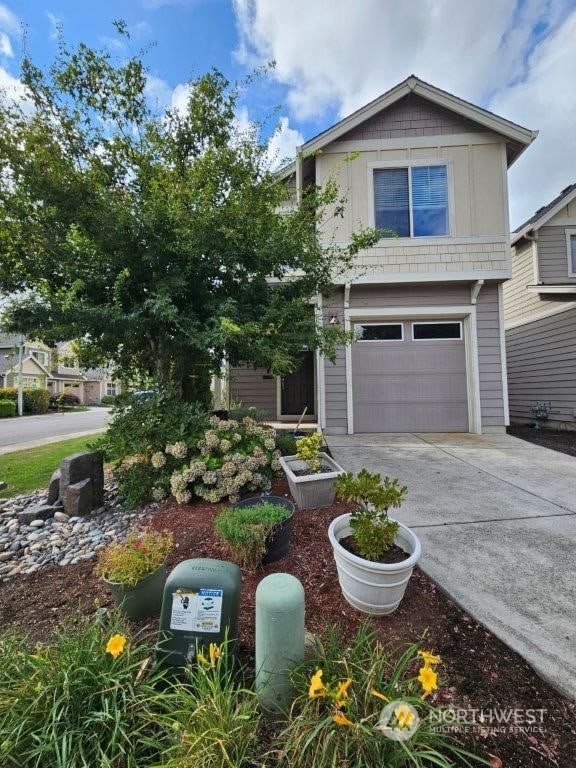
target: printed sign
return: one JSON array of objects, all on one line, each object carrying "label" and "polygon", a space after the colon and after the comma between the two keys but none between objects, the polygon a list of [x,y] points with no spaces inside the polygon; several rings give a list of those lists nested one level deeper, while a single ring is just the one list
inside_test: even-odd
[{"label": "printed sign", "polygon": [[223,589],[201,589],[197,592],[187,591],[178,591],[172,594],[173,601],[171,613],[170,628],[185,631],[190,631],[202,633],[216,633],[220,632],[223,594]]}]

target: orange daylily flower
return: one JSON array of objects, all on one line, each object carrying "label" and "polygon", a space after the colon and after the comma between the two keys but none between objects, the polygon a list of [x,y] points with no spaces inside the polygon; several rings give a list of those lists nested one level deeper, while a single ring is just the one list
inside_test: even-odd
[{"label": "orange daylily flower", "polygon": [[312,677],[310,682],[309,691],[309,698],[316,698],[326,696],[326,688],[322,682],[321,678],[323,673],[322,670],[317,670]]},{"label": "orange daylily flower", "polygon": [[422,686],[424,693],[427,694],[437,689],[437,673],[431,668],[427,666],[423,666],[419,672],[418,679]]},{"label": "orange daylily flower", "polygon": [[354,727],[354,723],[347,718],[346,716],[339,712],[337,714],[333,715],[332,719],[336,724],[341,725],[345,725],[350,727]]}]

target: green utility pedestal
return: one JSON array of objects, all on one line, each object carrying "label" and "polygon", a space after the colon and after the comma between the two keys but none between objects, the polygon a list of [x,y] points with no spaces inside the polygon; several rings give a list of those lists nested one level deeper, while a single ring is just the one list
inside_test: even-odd
[{"label": "green utility pedestal", "polygon": [[232,642],[228,649],[233,651],[236,638],[240,598],[241,570],[233,563],[206,558],[185,560],[178,564],[169,575],[166,582],[160,619],[160,631],[156,652],[159,663],[174,667],[181,667],[194,661],[197,648],[206,647],[211,643],[221,644],[226,638]]},{"label": "green utility pedestal", "polygon": [[304,660],[305,646],[305,603],[303,586],[293,575],[282,573],[275,573],[264,578],[256,589],[256,630],[255,645],[256,677],[255,681],[258,700],[263,711],[272,715],[287,713],[294,696],[294,691],[290,679],[290,670]]}]

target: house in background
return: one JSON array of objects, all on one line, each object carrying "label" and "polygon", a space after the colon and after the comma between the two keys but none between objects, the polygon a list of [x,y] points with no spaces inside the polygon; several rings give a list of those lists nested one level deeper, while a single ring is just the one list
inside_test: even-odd
[{"label": "house in background", "polygon": [[[71,342],[63,342],[51,348],[42,342],[25,338],[23,344],[22,374],[24,388],[48,388],[53,396],[68,392],[77,396],[82,404],[100,404],[104,395],[116,394],[120,393],[120,383],[112,377],[108,367],[81,371]],[[0,334],[0,387],[18,387],[20,335]]]},{"label": "house in background", "polygon": [[512,235],[512,278],[504,287],[506,340],[511,419],[517,421],[534,420],[530,408],[540,402],[549,402],[551,406],[550,421],[576,427],[576,184],[571,184],[547,205],[541,208]]},{"label": "house in background", "polygon": [[507,170],[537,134],[411,76],[402,83],[300,147],[287,182],[294,186],[296,197],[307,184],[323,185],[332,175],[348,200],[345,216],[322,236],[343,243],[360,224],[397,232],[399,238],[383,237],[374,247],[360,253],[351,272],[336,279],[337,288],[331,298],[315,298],[315,310],[322,323],[336,323],[355,332],[356,342],[340,350],[335,365],[316,352],[303,351],[300,371],[280,379],[249,367],[232,368],[229,373],[229,396],[236,402],[259,407],[272,419],[291,420],[307,408],[327,434],[374,432],[471,432],[504,431],[508,418],[502,284],[512,276],[508,214]]}]

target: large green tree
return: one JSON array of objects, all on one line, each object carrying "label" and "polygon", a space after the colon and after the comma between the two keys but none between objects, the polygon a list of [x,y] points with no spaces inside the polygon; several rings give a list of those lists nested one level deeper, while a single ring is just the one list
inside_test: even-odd
[{"label": "large green tree", "polygon": [[330,355],[343,336],[337,328],[317,328],[310,310],[309,298],[329,290],[334,273],[346,268],[355,252],[374,240],[372,231],[358,232],[348,248],[328,247],[320,242],[319,231],[326,215],[337,215],[342,209],[335,184],[311,190],[288,212],[286,178],[271,169],[268,149],[256,129],[240,131],[235,118],[240,91],[215,70],[191,82],[185,109],[159,110],[147,94],[147,71],[140,55],[116,63],[107,51],[96,51],[84,45],[69,50],[63,42],[55,63],[45,72],[25,58],[21,75],[28,97],[19,103],[4,97],[0,105],[0,290],[15,296],[5,313],[4,326],[35,335],[49,343],[76,338],[86,365],[113,358],[122,376],[146,374],[176,386],[186,399],[206,400],[210,375],[219,369],[224,355],[232,362],[245,361],[279,374],[293,370],[301,346],[322,347]]}]

